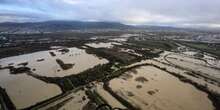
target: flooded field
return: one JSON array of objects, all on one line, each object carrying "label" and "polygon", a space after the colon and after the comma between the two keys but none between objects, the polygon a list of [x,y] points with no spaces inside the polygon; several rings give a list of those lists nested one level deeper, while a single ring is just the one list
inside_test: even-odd
[{"label": "flooded field", "polygon": [[195,50],[182,50],[175,49],[168,51],[159,48],[150,48],[136,44],[136,42],[127,42],[134,40],[140,41],[147,39],[135,37],[135,34],[125,34],[120,36],[96,37],[97,41],[91,42],[93,39],[83,42],[78,47],[68,48],[64,46],[49,46],[51,50],[43,51],[0,59],[0,87],[6,89],[6,95],[2,92],[0,95],[9,97],[18,110],[26,108],[45,110],[94,110],[106,103],[113,108],[131,109],[135,108],[143,110],[214,110],[219,103],[218,96],[220,92],[219,83],[220,77],[219,60],[214,56]]},{"label": "flooded field", "polygon": [[220,60],[216,57],[218,56],[209,53],[198,51],[200,50],[193,49],[182,45],[178,45],[181,47],[178,47],[178,49],[180,52],[182,56],[189,57],[195,59],[199,59],[205,61],[206,65],[212,66],[213,67],[220,68]]},{"label": "flooded field", "polygon": [[130,49],[121,48],[120,51],[128,53],[133,55],[140,56],[141,58],[142,55],[135,52],[134,50]]},{"label": "flooded field", "polygon": [[115,46],[113,45],[122,45],[122,44],[115,42],[111,42],[103,43],[105,42],[102,42],[98,43],[89,43],[85,45],[95,48],[111,48]]},{"label": "flooded field", "polygon": [[189,84],[184,83],[179,80],[175,77],[163,71],[151,66],[145,66],[129,72],[118,78],[114,79],[110,81],[110,86],[117,94],[126,99],[132,104],[135,106],[145,110],[145,109],[150,110],[204,110],[213,110],[213,106],[211,101],[208,99],[207,94],[196,89],[196,88]]},{"label": "flooded field", "polygon": [[[49,84],[45,82],[35,78],[29,75],[28,72],[17,73],[13,74],[8,67],[19,68],[23,67],[30,68],[31,74],[36,74],[40,76],[53,77],[62,77],[70,75],[79,73],[100,64],[104,64],[108,62],[108,60],[102,59],[90,54],[86,54],[85,50],[75,48],[52,47],[57,49],[52,50],[37,52],[18,56],[5,58],[0,60],[0,64],[2,68],[0,71],[0,86],[5,89],[10,98],[16,107],[16,108],[20,109],[28,107],[36,104],[42,101],[49,99],[62,93],[61,89],[57,85],[53,84]],[[71,103],[67,103],[65,107],[66,109],[70,109]],[[71,101],[79,101],[75,99]]]},{"label": "flooded field", "polygon": [[61,107],[57,110],[73,110],[73,106],[74,108],[74,110],[83,110],[88,102],[89,102],[89,100],[86,95],[85,92],[80,90],[81,91],[77,91],[76,93],[69,94],[71,95],[67,96],[72,98]]},{"label": "flooded field", "polygon": [[[76,74],[86,70],[100,64],[104,64],[108,62],[108,61],[104,59],[100,59],[94,55],[88,54],[84,50],[76,48],[68,48],[65,53],[65,50],[58,50],[60,49],[46,51],[38,52],[30,54],[22,55],[13,57],[5,58],[0,60],[0,65],[3,67],[9,66],[19,67],[20,62],[21,63],[28,62],[27,67],[31,68],[33,72],[37,74],[42,76],[53,77],[62,77],[67,76],[72,74]],[[69,64],[71,65],[73,65],[68,68],[64,70],[63,70],[62,66],[58,64],[57,59],[58,59],[62,62],[64,66]]]},{"label": "flooded field", "polygon": [[15,75],[11,75],[7,69],[3,69],[5,70],[0,70],[0,86],[5,89],[7,93],[17,109],[20,109],[28,107],[37,103],[45,100],[55,96],[62,93],[60,92],[62,92],[59,87],[53,84],[48,84],[40,80],[34,78],[24,73],[22,74]]},{"label": "flooded field", "polygon": [[127,40],[127,38],[114,38],[109,40],[120,42],[126,42]]},{"label": "flooded field", "polygon": [[127,107],[124,106],[116,99],[110,94],[106,91],[105,91],[103,87],[103,83],[99,83],[98,85],[97,83],[95,89],[97,93],[103,97],[108,103],[109,104],[112,106],[110,107],[117,108],[115,107],[124,109]]},{"label": "flooded field", "polygon": [[208,55],[204,55],[204,56],[203,60],[204,58],[207,62],[209,64],[215,67],[220,68],[220,60]]},{"label": "flooded field", "polygon": [[204,73],[219,79],[220,77],[220,70],[218,69],[213,68],[212,69],[213,65],[211,65],[204,60],[194,59],[196,58],[186,56],[179,54],[169,54],[165,59],[170,63],[184,68],[199,72]]},{"label": "flooded field", "polygon": [[81,90],[74,90],[68,93],[65,93],[68,95],[64,95],[58,98],[57,98],[49,103],[46,104],[46,105],[33,108],[31,109],[36,110],[36,109],[43,110],[74,110],[72,109],[77,110],[86,110],[88,109],[84,109],[85,107],[88,103],[90,101],[85,93],[85,91]]}]

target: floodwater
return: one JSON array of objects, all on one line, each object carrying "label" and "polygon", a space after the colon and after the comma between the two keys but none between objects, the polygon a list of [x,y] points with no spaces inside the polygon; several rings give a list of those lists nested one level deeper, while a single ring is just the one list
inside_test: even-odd
[{"label": "floodwater", "polygon": [[110,82],[110,86],[116,93],[124,98],[125,98],[135,106],[139,107],[144,110],[198,110],[213,110],[214,108],[211,101],[208,99],[207,94],[201,91],[200,91],[193,86],[189,84],[181,82],[179,79],[173,76],[168,73],[151,66],[144,66],[142,67],[138,68],[137,67],[136,72],[128,72],[125,74],[130,74],[111,80]]},{"label": "floodwater", "polygon": [[139,36],[139,34],[121,34],[123,35],[116,37],[118,38],[109,39],[112,41],[122,42],[126,42],[127,41],[129,37],[135,36]]},{"label": "floodwater", "polygon": [[220,60],[208,55],[204,55],[204,58],[203,59],[207,61],[207,63],[215,67],[220,68]]},{"label": "floodwater", "polygon": [[101,42],[97,43],[89,43],[85,45],[95,48],[113,48],[115,44],[116,45],[122,45],[122,44],[115,42],[111,42],[103,43],[105,42]]},{"label": "floodwater", "polygon": [[193,56],[199,52],[190,51],[186,51],[182,53],[188,55]]},{"label": "floodwater", "polygon": [[196,59],[192,57],[187,56],[179,54],[171,54],[166,57],[169,58],[177,59],[181,61],[193,63],[197,64],[206,65],[206,62],[202,60]]},{"label": "floodwater", "polygon": [[114,38],[109,40],[120,42],[126,42],[127,40],[127,38]]},{"label": "floodwater", "polygon": [[[97,65],[102,64],[108,63],[108,60],[104,59],[100,59],[94,55],[88,54],[84,50],[76,48],[68,48],[69,50],[69,52],[65,53],[63,53],[57,50],[53,50],[37,52],[29,54],[22,55],[13,57],[3,58],[5,59],[0,59],[0,65],[2,65],[2,67],[8,66],[8,64],[13,63],[12,67],[13,66],[17,67],[17,64],[25,62],[29,62],[28,63],[27,67],[31,68],[33,71],[35,73],[42,76],[53,77],[62,77],[74,74],[77,74],[90,68],[92,68]],[[73,67],[67,70],[62,70],[62,69],[58,63],[57,65],[56,59],[60,59],[61,60],[66,64],[73,64]],[[53,52],[55,55],[56,56],[52,56],[49,52]]]},{"label": "floodwater", "polygon": [[89,100],[86,94],[85,95],[85,91],[80,90],[80,91],[75,92],[77,93],[73,93],[67,97],[70,97],[71,95],[72,99],[63,106],[57,110],[83,110],[83,108],[89,101]]},{"label": "floodwater", "polygon": [[[126,68],[129,67],[136,66],[134,65],[147,64],[145,63],[150,64],[156,65],[162,68],[167,68],[165,69],[171,72],[173,72],[182,76],[191,81],[200,85],[206,86],[210,91],[214,91],[219,94],[220,92],[219,84],[217,83],[209,83],[210,81],[209,79],[201,77],[196,77],[186,74],[186,72],[190,72],[190,70],[183,69],[177,68],[173,65],[168,62],[164,59],[165,56],[170,54],[174,52],[165,51],[164,52],[160,54],[160,57],[149,60],[143,60],[139,62],[126,66]],[[215,77],[211,77],[210,75],[204,74],[203,74],[212,79],[218,79]]]},{"label": "floodwater", "polygon": [[116,108],[126,109],[125,108],[127,107],[125,107],[116,99],[110,94],[106,91],[105,91],[103,87],[103,83],[98,83],[97,85],[96,83],[96,88],[95,89],[99,95],[100,95],[107,101],[110,106],[111,104],[111,107]]},{"label": "floodwater", "polygon": [[[23,63],[28,62],[27,67],[31,68],[31,71],[35,74],[42,76],[51,77],[62,77],[74,74],[77,74],[88,69],[100,64],[104,64],[108,62],[108,60],[104,59],[100,59],[94,55],[88,54],[84,50],[76,48],[68,48],[69,52],[62,52],[58,50],[60,49],[45,51],[37,52],[29,54],[22,55],[0,59],[0,65],[3,67],[7,67],[8,65],[16,67],[21,67],[20,63]],[[18,74],[14,75],[9,73],[11,72],[7,69],[1,69],[0,72],[0,87],[5,88],[7,93],[10,97],[12,101],[18,109],[20,109],[25,108],[50,98],[62,93],[62,92],[58,86],[53,84],[49,84],[35,78],[25,73]],[[61,60],[66,64],[74,64],[73,67],[67,70],[63,70],[60,66],[56,61],[56,59],[60,59]],[[48,52],[53,52],[53,55],[52,55]]]},{"label": "floodwater", "polygon": [[169,62],[175,65],[177,65],[191,70],[204,73],[212,76],[216,78],[220,79],[220,70],[212,68],[210,68],[209,64],[202,60],[200,60],[192,58],[185,56],[174,54],[170,54],[172,55],[168,55],[166,58]]},{"label": "floodwater", "polygon": [[74,90],[72,91],[67,95],[54,101],[53,101],[46,105],[39,108],[39,110],[83,110],[83,108],[89,101],[89,100],[86,94],[85,95],[85,91],[81,90]]},{"label": "floodwater", "polygon": [[[214,67],[220,68],[220,60],[218,59],[217,59],[211,55],[207,53],[203,53],[204,57],[202,59],[204,60],[210,65]],[[193,56],[199,52],[189,51],[184,52],[182,53],[184,54],[190,57],[190,56],[193,57],[195,57]]]},{"label": "floodwater", "polygon": [[137,53],[133,50],[132,49],[120,48],[121,53],[122,52],[124,52],[138,56],[142,56],[142,55]]},{"label": "floodwater", "polygon": [[[161,52],[160,57],[156,58],[153,60],[145,60],[141,62],[144,63],[151,63],[158,66],[162,68],[166,68],[168,71],[173,72],[182,76],[189,80],[191,80],[191,81],[200,85],[206,86],[210,91],[214,91],[218,93],[219,95],[220,91],[219,84],[217,83],[209,83],[210,81],[209,79],[197,76],[198,77],[196,77],[186,74],[186,72],[190,72],[191,71],[189,68],[189,70],[177,68],[173,65],[168,62],[164,59],[167,54],[169,57],[169,54],[175,54],[172,52],[166,51],[162,53]],[[210,79],[214,79],[218,81],[218,80],[215,76],[211,76],[207,74],[203,74],[200,72],[196,72],[206,76],[207,77],[212,78]]]},{"label": "floodwater", "polygon": [[21,74],[13,75],[10,74],[8,69],[3,69],[5,70],[0,70],[0,86],[3,88],[5,88],[7,93],[12,101],[15,105],[17,109],[20,109],[28,107],[37,103],[45,100],[60,94],[62,92],[58,86],[53,84],[48,84],[42,81],[25,74],[26,73]]}]

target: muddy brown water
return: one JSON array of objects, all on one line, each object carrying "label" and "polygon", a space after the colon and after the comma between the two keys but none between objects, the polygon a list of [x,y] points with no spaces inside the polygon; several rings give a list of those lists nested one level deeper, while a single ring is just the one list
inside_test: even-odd
[{"label": "muddy brown water", "polygon": [[[7,67],[10,63],[10,66],[19,67],[21,67],[20,63],[28,62],[27,67],[31,68],[32,72],[41,76],[52,77],[62,77],[74,74],[78,74],[79,73],[95,66],[99,64],[104,64],[109,62],[105,59],[101,59],[93,55],[89,54],[86,53],[85,50],[76,48],[68,48],[70,52],[63,53],[58,50],[53,50],[37,52],[29,54],[22,55],[0,59],[0,65],[3,67]],[[61,92],[60,88],[56,85],[52,84],[48,84],[24,73],[14,75],[10,74],[9,70],[7,69],[4,69],[0,70],[0,86],[5,89],[12,101],[18,109],[25,108],[55,96],[59,94],[61,94]],[[64,63],[69,64],[73,64],[75,65],[71,68],[67,70],[62,70],[59,64],[57,64],[56,59],[61,59]],[[52,52],[56,55],[54,56],[50,56],[52,55],[48,52]],[[40,60],[38,59],[44,59],[42,60],[38,61]]]},{"label": "muddy brown water", "polygon": [[[208,99],[207,94],[201,91],[200,91],[193,86],[182,82],[175,77],[163,71],[151,66],[143,66],[143,67],[136,69],[138,74],[134,74],[130,72],[126,73],[128,74],[132,74],[133,77],[129,77],[125,80],[121,78],[117,78],[110,81],[110,86],[116,93],[130,101],[134,106],[138,106],[144,110],[198,110],[213,110],[214,108],[211,101]],[[138,77],[144,77],[149,81],[142,83],[141,83],[135,80]],[[137,88],[137,85],[141,85],[141,88]],[[133,94],[133,96],[129,96],[129,92]]]},{"label": "muddy brown water", "polygon": [[175,65],[176,65],[186,68],[191,69],[191,70],[200,72],[205,73],[212,76],[217,78],[220,79],[220,70],[214,69],[209,67],[206,63],[207,62],[205,62],[201,60],[191,58],[186,56],[178,55],[176,54],[174,55],[170,54],[172,55],[168,55],[166,58],[168,61]]},{"label": "muddy brown water", "polygon": [[58,86],[53,84],[48,84],[40,80],[34,78],[25,74],[26,73],[16,75],[12,75],[8,72],[10,71],[6,69],[4,70],[0,70],[0,86],[5,89],[10,98],[16,107],[18,109],[22,109],[28,107],[37,103],[53,97],[62,93],[62,92]]},{"label": "muddy brown water", "polygon": [[[4,66],[2,67],[8,66],[8,64],[13,63],[12,67],[13,66],[17,67],[17,64],[25,62],[28,62],[27,68],[28,67],[35,71],[33,72],[35,73],[42,76],[53,77],[62,77],[74,74],[77,74],[90,68],[92,68],[97,65],[99,64],[103,64],[108,63],[108,60],[104,59],[100,59],[97,57],[93,55],[89,54],[86,53],[85,50],[76,48],[68,48],[69,50],[70,51],[64,54],[63,54],[57,50],[53,50],[37,52],[30,54],[22,55],[13,57],[3,58],[5,59],[0,59],[0,65]],[[58,63],[57,65],[56,59],[60,59],[66,64],[73,64],[75,65],[71,68],[67,70],[62,70],[62,69]],[[51,56],[49,52],[53,52],[56,56]],[[44,59],[44,61],[37,61],[40,59]]]}]

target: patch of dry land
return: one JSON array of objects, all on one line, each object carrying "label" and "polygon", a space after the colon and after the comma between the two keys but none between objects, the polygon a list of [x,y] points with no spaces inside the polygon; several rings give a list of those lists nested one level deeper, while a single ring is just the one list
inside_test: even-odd
[{"label": "patch of dry land", "polygon": [[173,76],[168,73],[157,68],[152,66],[143,66],[139,68],[137,68],[135,72],[129,71],[125,73],[125,74],[118,78],[116,78],[110,81],[110,86],[113,90],[114,92],[130,102],[133,106],[135,106],[144,110],[211,110],[215,109],[212,103],[207,96],[209,96],[204,92],[200,91],[190,84],[181,82],[179,79]]}]

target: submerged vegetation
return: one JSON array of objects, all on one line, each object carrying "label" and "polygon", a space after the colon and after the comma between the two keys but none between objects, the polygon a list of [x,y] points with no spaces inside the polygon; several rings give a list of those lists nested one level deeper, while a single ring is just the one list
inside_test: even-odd
[{"label": "submerged vegetation", "polygon": [[63,70],[67,70],[73,67],[75,65],[73,64],[66,64],[60,59],[56,59],[56,61],[60,66]]}]

